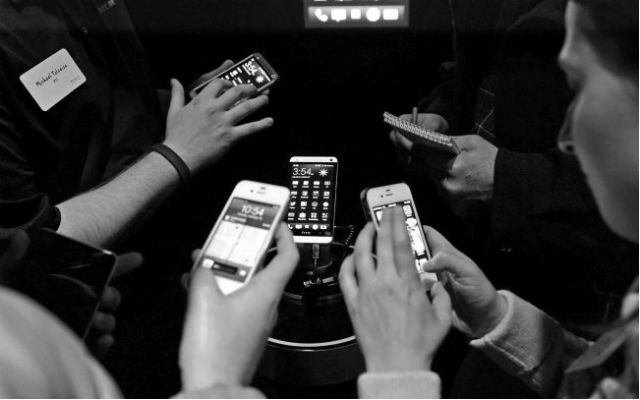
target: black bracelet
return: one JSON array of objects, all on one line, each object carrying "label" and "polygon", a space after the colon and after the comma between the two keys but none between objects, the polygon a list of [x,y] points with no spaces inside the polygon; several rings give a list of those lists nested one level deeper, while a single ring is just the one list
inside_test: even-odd
[{"label": "black bracelet", "polygon": [[180,188],[185,189],[189,186],[191,179],[191,172],[186,164],[180,157],[180,156],[167,146],[161,143],[153,146],[150,150],[150,153],[154,151],[166,158],[169,162],[175,169],[179,176],[180,182]]}]

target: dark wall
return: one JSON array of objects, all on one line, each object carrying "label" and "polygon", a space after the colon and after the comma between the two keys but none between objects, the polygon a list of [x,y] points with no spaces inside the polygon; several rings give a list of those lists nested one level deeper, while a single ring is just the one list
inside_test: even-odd
[{"label": "dark wall", "polygon": [[[227,58],[238,60],[253,52],[260,51],[281,75],[281,81],[273,87],[268,109],[263,114],[275,117],[275,127],[240,143],[211,171],[201,179],[199,202],[206,203],[206,210],[197,220],[208,221],[198,228],[202,240],[236,182],[242,178],[287,185],[287,160],[294,155],[336,155],[340,163],[338,201],[336,223],[362,225],[364,220],[357,195],[362,188],[398,182],[404,179],[388,137],[389,130],[382,121],[383,110],[398,114],[409,113],[412,106],[438,82],[437,68],[441,62],[451,58],[451,39],[447,31],[423,29],[312,31],[297,29],[256,30],[239,28],[233,32],[227,29],[232,22],[225,21],[225,29],[219,30],[213,22],[208,29],[191,30],[190,21],[203,21],[203,10],[236,5],[224,11],[225,15],[240,19],[241,10],[247,10],[246,16],[265,11],[264,1],[187,1],[129,0],[129,7],[151,61],[159,86],[168,87],[169,77],[175,77],[186,83],[218,65]],[[428,18],[449,22],[446,7]],[[170,21],[166,29],[159,29],[163,21]],[[302,25],[302,11],[299,5],[298,18]],[[444,0],[430,3],[447,6]]]}]

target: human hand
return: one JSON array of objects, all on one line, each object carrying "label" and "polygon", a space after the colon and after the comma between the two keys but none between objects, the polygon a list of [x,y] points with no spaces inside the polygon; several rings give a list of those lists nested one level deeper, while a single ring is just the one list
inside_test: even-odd
[{"label": "human hand", "polygon": [[416,270],[402,211],[400,207],[395,207],[384,212],[377,238],[377,264],[372,254],[375,229],[372,223],[367,224],[358,236],[353,254],[343,261],[340,273],[340,284],[360,348],[364,355],[367,372],[383,372],[429,370],[435,353],[450,328],[451,303],[448,294],[438,282],[431,289],[433,300],[430,302]]},{"label": "human hand", "polygon": [[438,273],[443,279],[443,283],[451,298],[453,306],[453,325],[461,331],[472,337],[480,337],[494,329],[503,318],[507,309],[506,300],[496,290],[478,266],[469,258],[454,247],[438,232],[433,228],[425,226],[424,228],[428,244],[432,252],[433,257],[423,267],[425,271]]},{"label": "human hand", "polygon": [[205,388],[213,384],[246,385],[251,379],[259,361],[268,337],[276,321],[277,309],[282,293],[299,260],[299,255],[291,234],[286,226],[281,222],[276,231],[277,254],[265,269],[259,272],[242,288],[226,296],[220,291],[213,273],[206,268],[196,268],[191,276],[188,305],[180,350],[179,362],[182,373],[183,391],[192,391]]},{"label": "human hand", "polygon": [[172,96],[167,119],[166,137],[164,143],[179,155],[192,172],[196,172],[221,158],[237,140],[274,125],[271,117],[241,124],[239,123],[268,103],[268,97],[264,94],[254,97],[257,93],[255,87],[251,85],[245,85],[233,86],[230,82],[217,79],[208,84],[192,101],[185,105],[184,98],[184,89],[178,80],[172,79]]},{"label": "human hand", "polygon": [[[426,173],[422,165],[412,163],[412,154],[413,142],[396,130],[391,130],[389,137],[394,146],[399,161],[404,168],[410,173],[418,175],[422,175]],[[419,113],[417,124],[426,129],[444,133],[448,132],[448,123],[443,117],[437,114],[429,113]],[[407,114],[403,114],[399,118],[407,121],[411,121],[413,115]]]},{"label": "human hand", "polygon": [[[113,345],[114,341],[113,333],[116,327],[116,312],[121,303],[121,294],[114,286],[106,286],[100,300],[100,304],[90,324],[88,335],[86,342],[87,346],[93,355],[99,358],[104,357]],[[143,260],[141,254],[132,252],[119,255],[113,274],[112,279],[126,275],[141,266]]]},{"label": "human hand", "polygon": [[233,66],[233,60],[226,59],[220,66],[209,72],[205,73],[200,76],[195,80],[189,84],[187,88],[190,98],[194,98],[197,94],[193,90],[230,67]]},{"label": "human hand", "polygon": [[498,148],[478,135],[453,136],[453,138],[461,152],[455,158],[445,153],[422,146],[413,152],[413,159],[419,158],[419,163],[424,165],[431,179],[437,182],[442,193],[446,197],[453,212],[460,217],[466,215],[470,205],[476,202],[488,203],[493,198],[493,188],[495,164]]}]

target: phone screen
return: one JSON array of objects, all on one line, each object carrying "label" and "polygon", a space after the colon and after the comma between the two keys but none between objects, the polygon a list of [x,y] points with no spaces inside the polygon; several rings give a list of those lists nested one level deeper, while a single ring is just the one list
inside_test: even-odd
[{"label": "phone screen", "polygon": [[[268,72],[268,68],[260,62],[259,58],[253,56],[234,66],[217,77],[231,82],[235,86],[246,84],[251,84],[259,91],[272,82],[275,78]],[[206,85],[206,84],[199,87],[194,90],[196,94],[200,92]]]},{"label": "phone screen", "polygon": [[231,201],[204,253],[201,262],[202,267],[209,268],[219,275],[240,282],[244,283],[250,274],[251,270],[257,266],[271,239],[269,232],[281,206],[235,197]]},{"label": "phone screen", "polygon": [[[417,216],[414,205],[412,203],[410,199],[398,202],[374,207],[373,210],[376,220],[376,225],[379,225],[384,209],[397,206],[402,207],[405,217],[405,221],[416,266],[418,273],[423,274],[423,266],[431,256],[424,238],[422,228],[418,222]],[[433,274],[433,280],[436,280],[435,274]]]},{"label": "phone screen", "polygon": [[89,246],[46,229],[41,229],[30,234],[30,245],[24,261],[25,271],[41,285],[32,295],[61,319],[80,337],[86,337],[91,320],[100,301],[104,290],[110,279],[117,259],[115,254]]},{"label": "phone screen", "polygon": [[311,162],[307,163],[293,162],[290,166],[290,186],[291,196],[287,218],[287,223],[294,236],[333,237],[334,212],[337,178],[337,162]]}]

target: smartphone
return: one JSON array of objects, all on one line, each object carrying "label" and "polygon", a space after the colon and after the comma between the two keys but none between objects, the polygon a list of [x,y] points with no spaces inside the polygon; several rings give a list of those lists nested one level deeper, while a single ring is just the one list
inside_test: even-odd
[{"label": "smartphone", "polygon": [[415,205],[410,189],[405,183],[400,183],[391,185],[372,188],[361,192],[361,197],[366,200],[363,206],[367,211],[368,219],[372,221],[378,230],[380,222],[384,210],[394,207],[401,207],[405,216],[405,221],[415,261],[415,266],[422,280],[437,282],[437,275],[434,273],[423,272],[423,267],[431,256],[426,239]]},{"label": "smartphone", "polygon": [[292,194],[286,219],[287,223],[293,234],[295,243],[309,243],[328,244],[333,240],[335,207],[337,190],[338,162],[337,157],[317,157],[295,156],[290,158],[289,167],[289,187]]},{"label": "smartphone", "polygon": [[235,86],[245,84],[250,84],[254,85],[259,93],[265,90],[274,84],[279,78],[278,74],[263,56],[259,53],[254,53],[227,69],[219,73],[215,76],[199,84],[188,92],[191,98],[193,98],[212,81],[216,79],[223,79],[229,81]]},{"label": "smartphone", "polygon": [[224,208],[212,230],[194,267],[202,267],[211,269],[223,294],[232,293],[246,284],[252,277],[257,269],[262,263],[273,238],[276,228],[283,218],[288,206],[290,194],[287,188],[253,181],[243,180],[236,185]]},{"label": "smartphone", "polygon": [[104,290],[110,281],[116,266],[117,256],[112,252],[85,244],[45,228],[30,233],[30,244],[24,259],[24,269],[33,282],[28,294],[32,296],[62,320],[81,338],[86,339],[89,333],[92,320],[101,300]]}]

